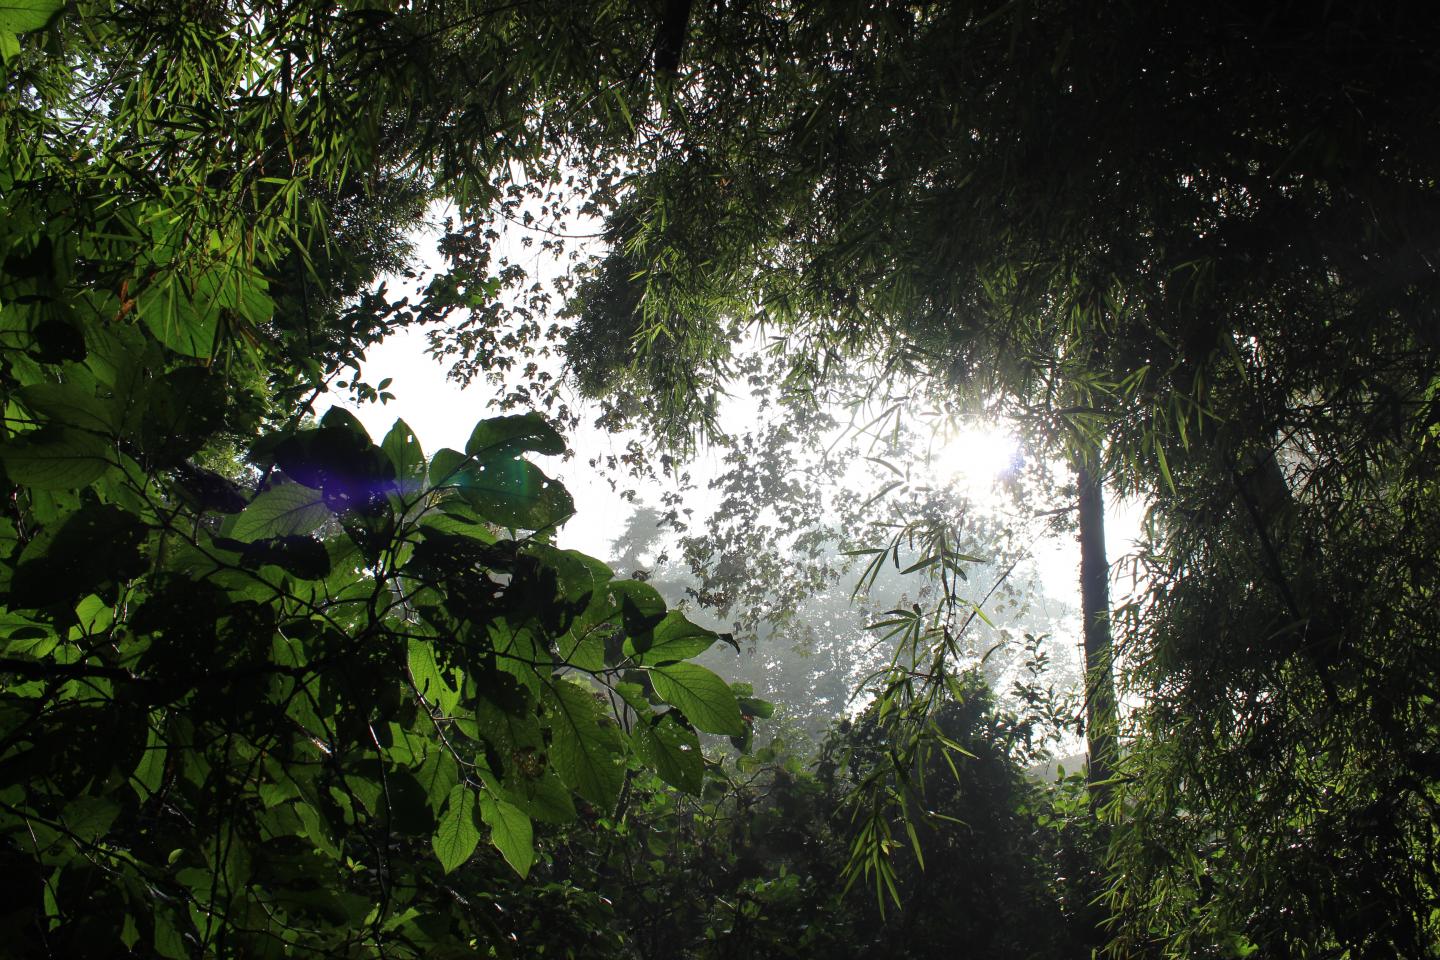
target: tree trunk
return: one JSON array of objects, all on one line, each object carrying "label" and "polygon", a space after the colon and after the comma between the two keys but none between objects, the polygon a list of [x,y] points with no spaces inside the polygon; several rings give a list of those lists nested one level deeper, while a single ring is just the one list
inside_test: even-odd
[{"label": "tree trunk", "polygon": [[1077,458],[1076,470],[1079,490],[1079,533],[1081,553],[1080,574],[1086,681],[1085,693],[1088,776],[1092,800],[1098,808],[1108,802],[1113,765],[1116,755],[1117,708],[1113,665],[1113,647],[1109,601],[1109,575],[1104,532],[1104,499],[1102,482],[1093,475],[1083,458]]}]

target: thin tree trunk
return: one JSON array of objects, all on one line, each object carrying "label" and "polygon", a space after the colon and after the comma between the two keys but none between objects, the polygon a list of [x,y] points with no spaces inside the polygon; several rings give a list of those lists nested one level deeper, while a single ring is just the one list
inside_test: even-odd
[{"label": "thin tree trunk", "polygon": [[1088,777],[1093,802],[1099,807],[1108,801],[1113,765],[1116,755],[1117,708],[1113,665],[1113,643],[1110,620],[1109,575],[1104,532],[1104,497],[1102,482],[1093,475],[1083,458],[1077,458],[1076,471],[1079,489],[1079,533],[1081,552],[1080,574],[1086,681],[1085,692]]}]

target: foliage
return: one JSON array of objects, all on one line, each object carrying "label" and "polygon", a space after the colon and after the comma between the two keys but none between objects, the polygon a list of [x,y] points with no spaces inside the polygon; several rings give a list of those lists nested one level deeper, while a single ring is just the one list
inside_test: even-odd
[{"label": "foliage", "polygon": [[[966,702],[946,704],[939,719],[947,733],[971,752],[957,780],[942,762],[923,772],[925,802],[931,814],[915,826],[926,869],[902,855],[897,881],[904,893],[902,907],[883,909],[864,891],[841,892],[858,783],[882,758],[886,747],[873,711],[857,722],[836,726],[809,764],[778,736],[746,756],[707,771],[706,790],[698,797],[666,788],[654,779],[636,777],[614,818],[560,829],[549,845],[550,863],[538,863],[533,878],[547,893],[521,896],[497,894],[506,920],[533,954],[557,942],[547,927],[579,921],[598,924],[588,956],[702,960],[755,956],[856,958],[880,955],[916,959],[952,956],[956,942],[1004,959],[1079,956],[1097,941],[1097,911],[1090,905],[1102,882],[1088,807],[1074,779],[1054,792],[1025,780],[1016,754],[1018,718],[996,710],[982,682],[972,674],[965,682]],[[558,908],[552,891],[565,888],[571,904]]]},{"label": "foliage", "polygon": [[[1149,581],[1121,620],[1130,691],[1129,756],[1119,767],[1113,873],[1115,953],[1436,956],[1436,827],[1433,435],[1437,358],[1434,244],[1436,143],[1431,20],[1406,6],[1125,4],[1096,11],[1069,2],[918,5],[877,3],[753,4],[713,11],[690,38],[688,68],[635,159],[634,185],[610,225],[616,252],[576,302],[589,327],[631,336],[634,383],[650,383],[670,429],[703,427],[736,328],[761,327],[792,352],[798,377],[820,378],[835,354],[878,355],[1012,412],[1063,449],[1102,451],[1087,464],[1111,487],[1151,498],[1153,538],[1140,560]],[[573,348],[600,367],[608,360],[583,340]]]},{"label": "foliage", "polygon": [[371,11],[321,3],[189,8],[31,3],[0,10],[5,87],[0,92],[0,316],[5,512],[0,524],[0,853],[13,891],[2,912],[8,950],[18,955],[442,955],[513,952],[507,934],[458,879],[475,858],[525,876],[537,862],[536,823],[606,816],[639,768],[694,791],[704,764],[696,729],[739,736],[758,705],[689,660],[716,638],[665,607],[654,590],[551,543],[554,529],[574,511],[569,495],[523,455],[563,453],[564,441],[538,414],[481,421],[465,448],[427,455],[403,422],[377,444],[341,410],[307,425],[308,401],[387,329],[485,297],[482,251],[433,284],[415,312],[369,289],[378,273],[406,261],[401,235],[438,189],[483,205],[510,162],[524,162],[550,83],[562,80],[574,12],[564,4],[518,13],[504,4]]},{"label": "foliage", "polygon": [[[0,734],[0,857],[21,893],[6,905],[7,944],[20,953],[519,953],[519,930],[493,918],[500,890],[546,947],[603,929],[620,901],[662,954],[819,948],[852,920],[833,900],[836,877],[869,873],[886,889],[907,883],[903,845],[994,865],[1025,893],[1000,929],[967,915],[969,934],[1002,949],[1050,950],[1054,899],[1076,918],[1076,888],[1034,872],[1022,789],[974,729],[993,725],[964,681],[965,554],[950,517],[904,517],[878,560],[935,576],[934,603],[895,607],[879,624],[900,649],[850,750],[861,855],[837,866],[827,820],[812,867],[776,875],[755,867],[797,813],[828,811],[825,779],[767,773],[775,800],[706,798],[701,732],[746,740],[763,706],[690,661],[715,639],[636,583],[549,542],[569,497],[520,454],[561,452],[561,438],[538,416],[482,421],[465,449],[425,457],[403,424],[377,445],[342,413],[305,426],[308,402],[396,325],[461,316],[449,341],[465,372],[497,375],[548,350],[547,296],[494,248],[497,217],[605,215],[612,253],[575,292],[569,353],[578,376],[685,438],[713,427],[738,331],[761,328],[794,364],[786,386],[811,391],[850,356],[1017,416],[1035,439],[1153,502],[1144,591],[1120,618],[1132,712],[1108,828],[1060,817],[1070,852],[1107,844],[1111,949],[1116,955],[1436,956],[1437,950],[1436,444],[1436,74],[1430,18],[1405,6],[1010,3],[506,3],[173,5],[14,0],[0,11],[0,400],[4,400]],[[411,306],[370,285],[406,259],[403,232],[440,196],[453,197],[464,222],[442,239],[448,266]],[[731,893],[663,932],[675,901],[602,898],[622,861],[635,884]],[[635,866],[627,808],[674,827],[676,865]],[[993,849],[924,823],[930,799],[973,812]],[[957,749],[979,756],[948,798],[927,792]],[[922,954],[939,938],[928,907],[896,941]],[[538,365],[525,367],[517,399],[550,398]],[[645,775],[702,795],[701,819]],[[723,823],[737,859],[708,873]],[[547,926],[536,911],[568,901],[567,923]],[[836,922],[785,940],[807,914]],[[574,815],[608,834],[560,833]],[[520,311],[499,305],[505,288],[527,291]],[[745,477],[735,496],[784,482]],[[562,874],[593,862],[584,890]]]},{"label": "foliage", "polygon": [[[562,450],[560,437],[534,417],[483,421],[463,453],[443,449],[428,461],[402,422],[376,447],[349,417],[333,410],[318,428],[265,438],[269,478],[253,497],[228,487],[233,504],[194,503],[173,476],[148,474],[120,446],[128,435],[97,428],[136,401],[97,377],[81,392],[79,364],[49,410],[84,410],[84,423],[57,415],[2,448],[8,470],[50,445],[31,436],[51,430],[81,431],[98,444],[96,458],[46,466],[43,487],[30,486],[7,525],[12,536],[5,670],[22,679],[6,687],[5,734],[12,777],[2,802],[10,859],[29,894],[14,903],[16,915],[46,918],[27,933],[48,948],[142,938],[163,955],[234,951],[277,954],[299,945],[324,952],[355,946],[421,952],[485,936],[440,878],[469,859],[485,829],[491,842],[522,876],[534,860],[532,821],[574,817],[571,790],[599,812],[612,808],[626,779],[623,754],[632,748],[677,785],[696,789],[700,746],[690,725],[732,734],[743,728],[735,694],[711,672],[684,662],[715,638],[664,608],[655,592],[573,552],[496,535],[499,526],[545,529],[573,511],[563,491],[517,455]],[[598,679],[623,708],[620,727],[584,678]]]}]

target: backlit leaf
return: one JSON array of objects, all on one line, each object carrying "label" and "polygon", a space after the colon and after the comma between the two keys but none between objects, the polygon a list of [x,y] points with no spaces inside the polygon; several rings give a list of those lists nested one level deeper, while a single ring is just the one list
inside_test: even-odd
[{"label": "backlit leaf", "polygon": [[515,457],[524,452],[534,452],[553,455],[563,454],[565,450],[564,440],[540,414],[531,413],[487,419],[477,424],[466,444],[465,453],[481,461],[488,462]]},{"label": "backlit leaf", "polygon": [[413,430],[402,420],[397,420],[382,442],[382,449],[391,462],[400,483],[402,496],[410,497],[418,493],[425,477],[426,465],[423,450]]},{"label": "backlit leaf", "polygon": [[651,677],[656,693],[665,701],[680,709],[695,727],[706,732],[734,736],[744,735],[745,726],[734,694],[721,678],[709,670],[697,664],[683,662],[660,665],[652,669]]},{"label": "backlit leaf", "polygon": [[504,459],[466,466],[455,481],[468,503],[484,518],[498,525],[514,529],[539,530],[558,525],[575,513],[574,502],[562,485],[528,462],[520,459]]},{"label": "backlit leaf", "polygon": [[50,21],[64,6],[63,0],[0,0],[0,31],[19,33],[41,29],[47,25]]},{"label": "backlit leaf", "polygon": [[637,726],[634,735],[636,753],[667,783],[693,794],[700,794],[703,780],[703,758],[697,735],[667,715],[654,725],[643,723]]},{"label": "backlit leaf", "polygon": [[473,853],[480,839],[480,834],[475,822],[476,800],[474,791],[465,783],[459,783],[450,791],[446,807],[432,839],[432,846],[445,872],[450,873],[463,864]]},{"label": "backlit leaf", "polygon": [[47,427],[20,436],[0,447],[0,458],[10,479],[17,483],[44,490],[61,490],[76,489],[86,486],[103,475],[109,465],[112,452],[104,439],[92,433],[61,427]]},{"label": "backlit leaf", "polygon": [[311,533],[320,527],[330,515],[322,493],[312,488],[293,483],[282,483],[274,486],[256,496],[238,517],[230,535],[239,540],[250,541],[265,538]]},{"label": "backlit leaf", "polygon": [[481,817],[491,830],[491,842],[522,878],[527,876],[535,857],[533,842],[533,829],[529,817],[515,805],[507,801],[496,799],[487,793],[478,798]]},{"label": "backlit leaf", "polygon": [[625,641],[624,652],[639,664],[650,665],[689,659],[698,655],[710,647],[717,637],[715,633],[693,623],[678,611],[670,611],[647,638],[630,638]]},{"label": "backlit leaf", "polygon": [[602,724],[601,708],[591,690],[559,678],[547,686],[552,735],[551,761],[565,784],[590,801],[607,809],[615,804],[623,779],[623,767],[619,762],[621,743],[617,729],[611,724]]}]

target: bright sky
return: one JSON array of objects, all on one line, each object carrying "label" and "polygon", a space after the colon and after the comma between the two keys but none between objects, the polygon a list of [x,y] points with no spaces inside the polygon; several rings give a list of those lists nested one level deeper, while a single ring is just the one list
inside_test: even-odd
[{"label": "bright sky", "polygon": [[[484,382],[465,390],[446,376],[446,368],[425,354],[425,334],[414,329],[399,331],[371,351],[364,366],[362,380],[373,385],[388,376],[393,381],[388,389],[396,398],[383,405],[339,403],[352,411],[376,440],[384,436],[396,419],[403,419],[415,433],[428,457],[443,446],[462,450],[476,422],[498,413],[487,405],[490,395]],[[548,474],[561,480],[576,502],[577,514],[559,533],[562,546],[604,558],[612,541],[619,537],[633,508],[610,490],[609,485],[588,467],[588,461],[599,455],[623,452],[623,442],[584,423],[566,438],[576,455],[570,459],[535,457],[535,462]],[[332,394],[331,401],[344,399]]]},{"label": "bright sky", "polygon": [[[446,367],[428,356],[424,331],[412,329],[398,332],[369,352],[361,379],[373,385],[388,377],[395,398],[384,405],[340,403],[353,411],[374,438],[382,438],[397,418],[406,420],[429,456],[442,447],[462,449],[476,421],[497,414],[489,404],[493,388],[482,380],[466,390],[446,376]],[[608,560],[612,543],[623,533],[634,508],[588,465],[591,459],[621,453],[629,437],[616,437],[593,426],[583,403],[576,397],[570,405],[582,411],[581,426],[566,437],[575,455],[567,459],[536,457],[537,465],[562,482],[575,500],[577,513],[557,534],[560,545]],[[972,422],[958,426],[947,436],[941,435],[931,450],[929,470],[939,479],[955,478],[968,498],[981,509],[999,510],[1004,502],[996,486],[1022,453],[1016,439],[1000,425]],[[1079,608],[1079,549],[1074,535],[1051,536],[1034,545],[1035,564],[1049,602]],[[1143,516],[1143,504],[1107,499],[1107,552],[1112,564],[1129,552]],[[713,456],[689,467],[697,488],[687,501],[698,521],[708,513],[706,481],[719,470]],[[540,253],[527,253],[508,238],[503,248],[536,278],[548,277],[555,270]],[[721,411],[743,425],[753,416],[746,397],[740,397]],[[1127,595],[1131,584],[1120,581],[1118,565],[1112,595],[1117,598]],[[417,252],[433,251],[433,241],[417,237]],[[1057,638],[1060,642],[1079,643],[1077,620],[1074,638]],[[338,392],[327,397],[331,402],[345,400]],[[316,415],[329,406],[322,397]],[[401,289],[402,283],[391,280],[392,289]]]}]

